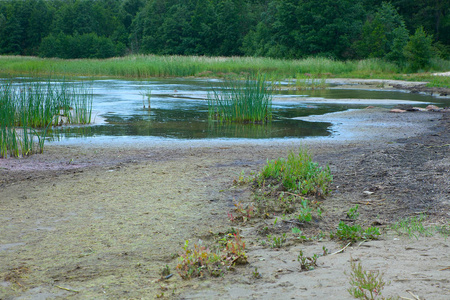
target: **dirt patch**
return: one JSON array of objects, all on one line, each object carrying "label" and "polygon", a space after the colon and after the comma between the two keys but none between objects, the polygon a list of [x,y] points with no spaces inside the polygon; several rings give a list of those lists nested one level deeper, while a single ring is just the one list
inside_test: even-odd
[{"label": "dirt patch", "polygon": [[[103,147],[48,146],[45,153],[24,159],[0,159],[0,299],[82,299],[103,298],[120,299],[153,298],[162,294],[166,297],[183,299],[256,298],[260,299],[291,298],[343,299],[350,298],[347,290],[349,286],[350,258],[359,260],[367,270],[383,270],[385,280],[391,282],[383,294],[410,297],[409,290],[423,299],[447,299],[449,294],[449,239],[438,235],[417,240],[395,235],[385,226],[406,216],[427,213],[429,225],[448,224],[450,200],[450,114],[441,112],[410,112],[402,114],[391,114],[385,109],[355,111],[324,116],[334,124],[335,133],[332,138],[288,141],[257,141],[249,143],[229,142],[131,146],[107,145]],[[381,240],[352,245],[341,254],[319,257],[319,267],[312,271],[301,272],[297,257],[301,248],[306,255],[321,254],[324,247],[335,253],[342,245],[326,238],[304,243],[289,235],[285,246],[278,250],[261,246],[261,227],[271,227],[276,233],[290,230],[290,224],[280,221],[274,226],[274,219],[250,220],[246,225],[230,223],[226,215],[237,201],[248,202],[251,190],[231,184],[243,172],[257,172],[267,160],[287,156],[289,150],[307,146],[319,163],[330,165],[334,177],[333,194],[321,201],[324,217],[314,225],[302,229],[308,234],[333,231],[350,207],[359,204],[361,225],[378,225],[384,233]],[[205,278],[186,281],[176,275],[165,281],[159,281],[161,268],[168,264],[173,273],[177,256],[186,240],[207,245],[212,242],[215,233],[226,231],[231,226],[239,228],[247,243],[247,251],[250,263],[220,278]],[[254,278],[255,268],[262,278]]]}]

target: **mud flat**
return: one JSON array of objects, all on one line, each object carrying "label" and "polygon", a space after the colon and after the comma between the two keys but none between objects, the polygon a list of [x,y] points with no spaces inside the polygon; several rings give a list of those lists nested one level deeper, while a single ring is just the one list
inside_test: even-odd
[{"label": "mud flat", "polygon": [[[428,226],[438,226],[449,223],[450,192],[450,114],[441,112],[417,112],[393,114],[383,109],[366,109],[308,118],[312,120],[332,122],[334,133],[331,137],[298,140],[169,142],[152,145],[141,143],[57,146],[48,146],[44,154],[18,160],[0,159],[0,299],[152,299],[157,296],[182,299],[331,299],[348,299],[350,260],[359,261],[366,270],[381,270],[389,283],[382,295],[412,298],[411,293],[423,299],[449,299],[450,237],[436,233],[430,237],[411,238],[399,235],[388,228],[389,224],[405,217],[426,213]],[[380,240],[354,244],[341,253],[320,257],[317,269],[302,273],[297,258],[300,248],[306,255],[321,254],[324,246],[333,253],[344,246],[327,238],[302,244],[290,235],[285,246],[277,250],[261,246],[260,226],[274,226],[274,231],[291,230],[282,222],[276,227],[271,219],[254,219],[245,224],[231,223],[226,216],[236,201],[249,202],[250,190],[244,187],[234,187],[232,183],[241,172],[257,172],[267,160],[285,156],[299,147],[308,147],[320,164],[329,164],[334,177],[333,193],[322,201],[323,219],[304,232],[332,232],[351,206],[359,204],[361,225],[375,224],[384,232]],[[214,233],[223,232],[231,227],[239,228],[246,242],[249,264],[227,273],[223,277],[182,280],[175,272],[176,257],[186,240],[207,245],[213,242]],[[175,275],[165,281],[159,281],[161,268],[168,265]],[[254,278],[255,267],[262,276],[258,279]]]}]

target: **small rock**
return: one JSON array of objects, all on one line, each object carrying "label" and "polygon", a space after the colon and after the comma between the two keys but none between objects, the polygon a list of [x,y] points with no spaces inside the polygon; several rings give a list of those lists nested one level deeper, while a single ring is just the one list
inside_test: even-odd
[{"label": "small rock", "polygon": [[399,109],[391,109],[390,112],[395,113],[405,113],[406,111],[407,110]]},{"label": "small rock", "polygon": [[374,192],[368,191],[364,191],[363,194],[368,196],[374,194]]},{"label": "small rock", "polygon": [[428,105],[426,108],[427,110],[432,111],[439,111],[440,109],[440,108],[434,105]]}]

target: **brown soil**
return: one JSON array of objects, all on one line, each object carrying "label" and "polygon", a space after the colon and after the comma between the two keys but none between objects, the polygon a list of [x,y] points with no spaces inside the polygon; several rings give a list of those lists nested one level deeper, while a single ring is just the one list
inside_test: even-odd
[{"label": "brown soil", "polygon": [[[327,115],[335,125],[336,135],[331,138],[290,141],[240,143],[224,142],[175,143],[166,145],[48,146],[44,154],[22,159],[0,159],[0,299],[152,299],[158,296],[183,299],[349,299],[350,259],[360,261],[366,270],[381,270],[388,285],[382,295],[413,298],[411,293],[422,299],[448,299],[450,295],[450,255],[448,234],[414,238],[398,235],[386,226],[405,217],[426,213],[428,226],[449,224],[450,190],[450,114],[443,112],[413,112],[393,114],[381,109],[374,109]],[[380,240],[353,244],[338,254],[319,257],[319,267],[312,271],[302,272],[296,258],[301,248],[307,256],[323,253],[323,246],[333,252],[342,248],[342,244],[325,238],[302,244],[290,231],[291,223],[281,221],[281,215],[268,219],[252,219],[246,224],[229,222],[227,215],[238,201],[248,203],[251,198],[250,188],[243,186],[234,186],[233,182],[243,170],[246,174],[260,170],[267,160],[287,156],[288,152],[306,146],[320,164],[329,164],[334,177],[333,194],[320,201],[324,216],[312,225],[302,228],[307,235],[333,231],[351,206],[359,205],[359,224],[379,226],[383,234]],[[204,277],[185,281],[176,274],[168,280],[160,281],[160,269],[168,264],[175,274],[176,257],[186,240],[199,244],[214,244],[214,235],[231,227],[239,228],[247,245],[248,265],[238,267],[220,278]],[[261,241],[268,239],[260,231],[263,226],[275,234],[289,233],[284,247],[277,249],[262,246]],[[262,278],[254,278],[255,267]],[[274,226],[275,217],[280,219]]]}]

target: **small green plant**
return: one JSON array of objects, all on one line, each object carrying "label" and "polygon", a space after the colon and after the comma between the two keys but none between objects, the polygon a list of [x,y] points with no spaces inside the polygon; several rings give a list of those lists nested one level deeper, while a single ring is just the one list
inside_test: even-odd
[{"label": "small green plant", "polygon": [[304,256],[303,252],[301,249],[297,258],[297,259],[300,264],[302,272],[303,271],[308,271],[312,270],[319,265],[316,264],[319,257],[317,254],[315,254],[311,257]]},{"label": "small green plant", "polygon": [[309,194],[319,196],[323,196],[329,193],[332,180],[332,178],[329,167],[323,168],[316,163],[312,161],[312,157],[304,150],[300,149],[298,154],[291,151],[287,159],[280,158],[276,160],[268,161],[266,165],[258,176],[256,181],[259,187],[264,186],[266,181],[272,182],[280,188],[280,189],[297,194],[305,195]]},{"label": "small green plant", "polygon": [[284,244],[286,241],[286,233],[284,233],[280,236],[276,236],[268,235],[267,236],[268,241],[272,248],[281,248]]},{"label": "small green plant", "polygon": [[436,227],[436,232],[437,232],[441,235],[446,239],[450,234],[450,224],[445,225],[437,226]]},{"label": "small green plant", "polygon": [[363,230],[361,226],[357,224],[351,226],[346,224],[345,222],[341,221],[339,224],[336,232],[330,235],[331,238],[336,238],[340,240],[354,242],[360,239],[376,239],[380,234],[379,229],[375,227],[370,227],[364,230]]},{"label": "small green plant", "polygon": [[238,232],[227,234],[225,237],[219,240],[220,249],[215,252],[204,246],[194,244],[194,249],[189,248],[189,242],[186,241],[182,252],[179,256],[176,268],[180,276],[184,279],[189,279],[195,277],[203,277],[207,273],[216,276],[220,276],[227,270],[236,265],[248,263],[247,256],[245,250],[245,243]]},{"label": "small green plant", "polygon": [[421,236],[428,236],[432,235],[432,232],[424,226],[423,222],[426,220],[426,215],[421,214],[418,216],[408,217],[397,222],[392,225],[391,224],[391,228],[400,234],[405,234],[410,237],[414,237],[417,239]]},{"label": "small green plant", "polygon": [[258,268],[256,266],[255,269],[252,273],[253,278],[258,279],[259,279],[263,276],[258,272]]},{"label": "small green plant", "polygon": [[311,222],[312,220],[312,213],[311,215],[312,210],[308,205],[308,201],[306,200],[302,200],[302,201],[299,214],[298,217],[299,222]]},{"label": "small green plant", "polygon": [[373,272],[363,270],[361,263],[356,264],[352,260],[351,265],[350,283],[352,287],[347,290],[354,298],[367,300],[378,299],[387,299],[382,297],[381,292],[387,283],[382,279],[382,275],[379,271]]},{"label": "small green plant", "polygon": [[244,207],[244,204],[240,202],[234,204],[235,207],[234,212],[235,210],[235,215],[233,215],[230,211],[228,214],[229,219],[233,222],[236,221],[241,221],[245,224],[254,214],[255,208],[252,203],[250,204],[246,207]]},{"label": "small green plant", "polygon": [[349,219],[356,220],[359,216],[358,208],[359,208],[358,204],[357,203],[354,207],[350,208],[348,212],[347,211],[347,216]]},{"label": "small green plant", "polygon": [[222,251],[221,259],[226,265],[230,266],[238,264],[244,264],[248,263],[246,254],[245,249],[245,243],[239,233],[239,232],[233,234],[231,239],[227,241],[226,245]]},{"label": "small green plant", "polygon": [[362,236],[363,239],[370,240],[377,239],[380,234],[380,232],[378,228],[374,227],[369,227],[363,231]]},{"label": "small green plant", "polygon": [[325,236],[325,235],[322,231],[320,232],[315,236],[308,237],[305,235],[303,233],[301,229],[296,227],[293,227],[291,230],[294,235],[302,242],[307,242],[315,240],[322,240]]},{"label": "small green plant", "polygon": [[169,266],[167,265],[161,268],[161,270],[160,275],[161,273],[161,278],[164,278],[170,275],[171,275],[171,271]]},{"label": "small green plant", "polygon": [[206,271],[214,265],[220,265],[220,258],[217,254],[213,253],[207,248],[203,246],[194,245],[194,249],[188,249],[189,242],[186,240],[183,250],[178,259],[178,263],[176,268],[180,276],[184,279],[189,279],[195,277],[202,277]]},{"label": "small green plant", "polygon": [[236,185],[244,185],[251,181],[251,177],[247,177],[246,178],[244,170],[239,174],[238,178],[233,180],[233,184]]}]

